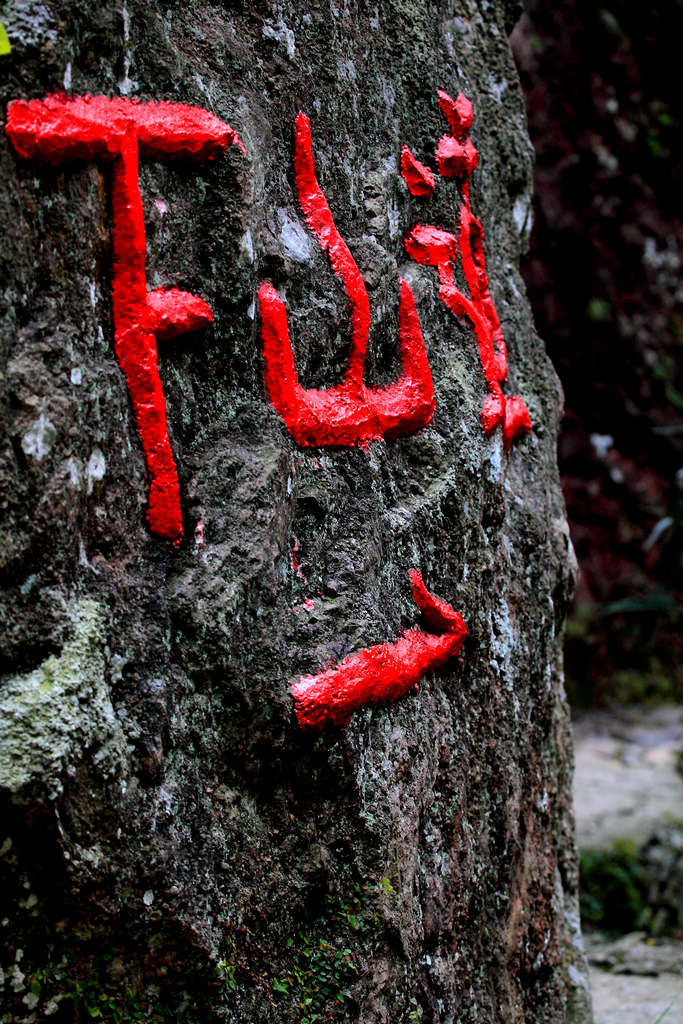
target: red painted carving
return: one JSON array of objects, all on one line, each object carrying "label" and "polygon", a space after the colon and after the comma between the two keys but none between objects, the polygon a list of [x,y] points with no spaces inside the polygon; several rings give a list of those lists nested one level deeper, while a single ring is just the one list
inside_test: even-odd
[{"label": "red painted carving", "polygon": [[[484,233],[482,225],[471,213],[468,179],[478,164],[478,153],[468,136],[474,115],[472,105],[462,93],[454,101],[444,90],[438,90],[439,104],[449,123],[451,134],[442,136],[437,149],[437,163],[441,176],[459,180],[463,199],[460,214],[458,236],[433,226],[417,225],[405,237],[405,249],[420,264],[434,267],[438,272],[440,298],[456,317],[467,316],[473,325],[485,378],[489,392],[482,411],[483,430],[490,434],[500,423],[505,446],[508,450],[517,436],[530,430],[531,423],[527,407],[519,396],[506,398],[501,388],[507,374],[507,353],[499,319],[490,293],[484,253]],[[455,282],[454,271],[459,249],[469,297],[460,290]]]},{"label": "red painted carving", "polygon": [[296,576],[304,580],[307,580],[298,561],[298,555],[300,548],[300,544],[297,538],[294,538],[291,551],[291,559],[292,569]]},{"label": "red painted carving", "polygon": [[416,196],[430,196],[435,187],[435,178],[433,172],[415,158],[408,146],[403,146],[401,153],[401,173],[411,193]]},{"label": "red painted carving", "polygon": [[455,101],[443,90],[437,89],[439,104],[448,122],[452,134],[441,136],[437,150],[437,163],[440,173],[443,177],[460,179],[469,177],[478,164],[478,153],[469,138],[469,133],[473,120],[473,108],[471,103],[461,92]]},{"label": "red painted carving", "polygon": [[322,728],[326,722],[341,725],[346,724],[354,711],[367,704],[395,701],[414,687],[427,672],[443,665],[460,652],[467,630],[462,617],[450,606],[428,592],[419,572],[411,570],[410,575],[415,602],[430,632],[413,629],[407,631],[392,644],[383,644],[361,651],[346,658],[338,665],[313,676],[306,676],[291,684],[297,718],[301,726]]},{"label": "red painted carving", "polygon": [[347,372],[341,384],[326,390],[304,389],[299,383],[289,335],[285,306],[272,285],[266,281],[259,290],[262,324],[266,387],[272,404],[299,445],[357,445],[418,430],[430,421],[435,407],[432,379],[413,294],[407,281],[400,281],[399,336],[403,369],[398,381],[386,388],[369,388],[362,382],[370,323],[370,308],[364,281],[348,247],[337,230],[324,194],[315,176],[309,118],[300,112],[295,123],[295,168],[299,201],[309,227],[330,259],[333,270],[343,283],[351,308],[351,345]]},{"label": "red painted carving", "polygon": [[179,543],[183,533],[177,472],[168,436],[164,398],[157,366],[157,340],[166,340],[209,324],[213,318],[209,306],[197,296],[175,289],[147,292],[145,268],[146,240],[138,176],[138,154],[159,159],[181,157],[196,160],[210,160],[233,143],[245,150],[235,131],[202,108],[166,102],[143,103],[122,98],[52,96],[43,100],[15,101],[9,105],[6,132],[20,156],[39,159],[57,165],[65,161],[102,159],[112,163],[113,272],[112,277],[114,334],[117,358],[127,380],[150,481],[148,520],[153,532]]},{"label": "red painted carving", "polygon": [[461,142],[466,141],[473,122],[473,107],[471,103],[461,92],[455,101],[445,90],[436,89],[440,107],[448,122],[453,137]]}]

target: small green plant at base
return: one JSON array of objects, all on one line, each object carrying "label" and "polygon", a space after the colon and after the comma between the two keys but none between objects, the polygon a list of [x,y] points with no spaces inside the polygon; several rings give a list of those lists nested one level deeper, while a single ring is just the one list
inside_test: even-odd
[{"label": "small green plant at base", "polygon": [[423,1012],[415,997],[411,995],[410,1002],[410,1006],[411,1008],[408,1015],[408,1024],[421,1024],[423,1017]]},{"label": "small green plant at base", "polygon": [[624,841],[617,841],[612,848],[595,851],[589,850],[581,852],[580,861],[581,895],[581,913],[584,920],[604,929],[626,932],[645,926],[648,907],[647,903],[646,886],[637,857],[636,844]]},{"label": "small green plant at base", "polygon": [[340,1013],[350,997],[349,987],[358,975],[357,956],[354,948],[372,928],[377,919],[368,920],[366,904],[369,889],[363,886],[356,886],[352,894],[344,899],[327,898],[322,915],[299,929],[296,938],[288,938],[286,945],[290,955],[289,968],[286,973],[270,981],[272,991],[277,997],[294,999],[300,1012],[300,1024],[312,1024],[320,1020],[330,1020],[336,1009]]},{"label": "small green plant at base", "polygon": [[222,985],[231,991],[235,991],[237,986],[236,983],[236,965],[223,957],[216,966],[216,970]]},{"label": "small green plant at base", "polygon": [[[49,965],[36,970],[29,983],[30,993],[39,1000],[51,1000],[60,1007],[60,1018],[78,1024],[95,1021],[105,1024],[198,1024],[199,1020],[196,1008],[178,1004],[170,994],[166,997],[155,984],[145,988],[134,988],[123,978],[117,980],[111,973],[112,964],[118,959],[121,951],[111,948],[95,955],[90,950],[83,952],[78,948],[70,948]],[[44,1007],[37,1003],[36,1012],[40,1013]]]}]

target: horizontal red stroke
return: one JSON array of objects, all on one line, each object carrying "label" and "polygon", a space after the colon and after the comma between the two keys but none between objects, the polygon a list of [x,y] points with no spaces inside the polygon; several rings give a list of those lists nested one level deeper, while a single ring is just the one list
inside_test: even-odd
[{"label": "horizontal red stroke", "polygon": [[36,158],[58,165],[66,160],[102,158],[112,160],[120,156],[122,140],[132,133],[139,142],[141,154],[158,158],[184,156],[198,160],[212,159],[234,142],[245,152],[236,131],[203,108],[163,101],[142,102],[135,99],[99,96],[69,96],[57,93],[41,99],[13,101],[9,104],[6,131],[18,153],[25,158]]},{"label": "horizontal red stroke", "polygon": [[342,384],[326,389],[304,389],[299,382],[288,327],[286,307],[271,283],[264,281],[259,291],[265,371],[265,384],[270,401],[299,445],[353,446],[418,430],[431,420],[435,407],[433,383],[413,293],[405,279],[400,281],[399,332],[402,372],[397,381],[387,387],[369,388],[364,384],[363,377],[370,325],[370,307],[365,284],[350,250],[337,229],[325,196],[316,178],[312,148],[310,120],[300,111],[295,122],[295,169],[299,201],[308,226],[329,258],[334,272],[344,285],[351,311],[351,343],[347,370]]},{"label": "horizontal red stroke", "polygon": [[392,644],[381,644],[350,655],[338,665],[313,676],[305,676],[290,685],[300,726],[322,728],[326,722],[339,725],[345,725],[354,711],[368,704],[393,702],[407,693],[426,673],[443,665],[460,652],[467,630],[461,615],[449,605],[435,597],[427,590],[419,572],[410,570],[414,600],[430,632],[414,629],[408,630]]},{"label": "horizontal red stroke", "polygon": [[168,434],[165,403],[157,362],[157,340],[166,340],[202,327],[212,321],[211,309],[201,298],[177,289],[146,291],[146,239],[138,176],[138,154],[158,158],[212,159],[232,143],[245,150],[235,131],[203,108],[167,102],[149,102],[100,96],[69,97],[55,94],[42,100],[14,101],[8,107],[6,132],[19,155],[57,165],[69,160],[103,159],[112,163],[112,229],[113,251],[112,290],[115,348],[118,361],[125,376],[146,461],[150,485],[148,519],[152,532],[179,543],[183,534],[178,477]]}]

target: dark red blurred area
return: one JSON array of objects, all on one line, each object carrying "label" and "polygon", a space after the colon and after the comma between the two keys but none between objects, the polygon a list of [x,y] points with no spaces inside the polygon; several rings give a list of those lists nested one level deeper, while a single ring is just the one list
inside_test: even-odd
[{"label": "dark red blurred area", "polygon": [[511,38],[526,98],[530,132],[536,151],[535,225],[523,270],[537,325],[564,386],[566,411],[558,450],[572,537],[581,569],[567,643],[566,665],[570,698],[584,704],[681,696],[683,692],[681,619],[683,504],[683,386],[680,363],[683,334],[681,162],[683,2],[669,0],[650,7],[615,1],[603,6],[582,0],[557,4],[530,0]]}]

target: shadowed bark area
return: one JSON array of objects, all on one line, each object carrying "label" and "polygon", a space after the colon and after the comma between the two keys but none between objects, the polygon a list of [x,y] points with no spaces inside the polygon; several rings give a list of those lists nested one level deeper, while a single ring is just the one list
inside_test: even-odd
[{"label": "shadowed bark area", "polygon": [[[178,486],[184,539],[175,545],[149,530],[146,458],[115,347],[121,271],[112,196],[119,172],[108,156],[47,165],[0,140],[2,444],[2,649],[0,765],[0,1004],[4,1021],[146,1021],[306,1024],[317,1021],[587,1024],[591,1018],[577,913],[575,848],[570,800],[571,756],[561,665],[562,628],[574,573],[554,452],[562,392],[532,322],[518,266],[527,238],[532,162],[521,94],[507,39],[516,3],[392,1],[381,5],[209,4],[10,0],[2,16],[13,50],[0,58],[1,106],[55,92],[170,101],[204,108],[238,132],[247,154],[232,146],[211,160],[157,159],[141,148],[139,174],[149,291],[200,299],[204,329],[175,337],[158,331],[158,368]],[[367,287],[371,318],[363,384],[380,389],[400,378],[399,280],[412,288],[434,386],[436,412],[425,429],[354,447],[298,447],[267,397],[257,294],[267,280],[284,302],[301,387],[330,389],[344,378],[351,341],[348,297],[299,207],[293,161],[295,116],[302,109],[310,117],[316,174],[336,225]],[[507,346],[508,372],[501,389],[527,405],[533,429],[505,446],[500,425],[485,435],[481,415],[488,387],[471,321],[445,307],[434,270],[409,258],[403,236],[421,223],[456,232],[463,198],[458,178],[440,178],[432,196],[412,196],[400,176],[402,146],[435,172],[438,141],[448,130],[436,88],[470,99],[479,163],[470,178],[471,213],[483,224],[487,282]],[[307,731],[297,723],[290,684],[419,628],[438,633],[455,610],[468,624],[463,650],[395,702],[354,710],[348,725]],[[438,599],[421,625],[411,590],[410,569]],[[466,296],[469,282],[457,260],[454,283]]]}]

